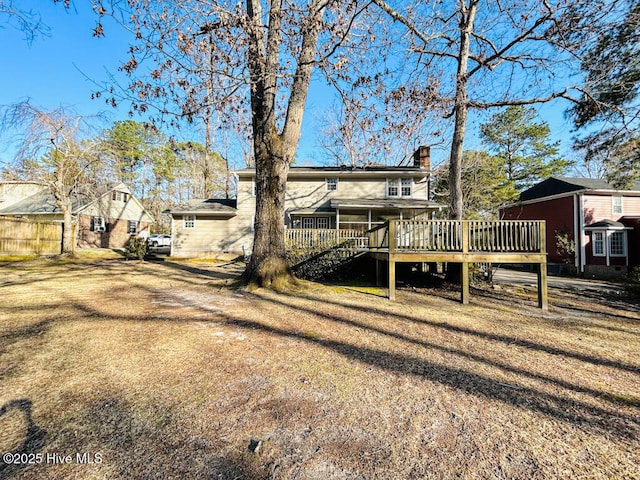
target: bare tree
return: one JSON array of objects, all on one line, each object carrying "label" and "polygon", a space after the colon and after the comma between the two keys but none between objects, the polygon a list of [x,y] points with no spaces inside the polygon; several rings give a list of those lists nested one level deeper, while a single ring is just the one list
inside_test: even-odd
[{"label": "bare tree", "polygon": [[[38,11],[19,6],[21,2],[16,2],[13,0],[0,0],[0,19],[6,17],[8,24],[15,23],[17,28],[25,34],[25,40],[30,44],[38,35],[48,35],[49,31],[49,27],[44,23]],[[66,8],[70,8],[70,0],[53,0],[54,3],[62,3]]]},{"label": "bare tree", "polygon": [[80,116],[64,108],[48,111],[42,110],[26,102],[4,108],[2,119],[3,126],[12,128],[22,132],[19,145],[10,173],[16,178],[40,181],[47,185],[57,206],[62,213],[64,225],[62,248],[63,254],[72,254],[75,249],[75,239],[73,235],[73,226],[78,222],[73,213],[73,202],[95,190],[94,179],[98,176],[89,174],[91,169],[96,169],[100,159],[98,142],[87,139],[86,129],[90,127],[86,117]]},{"label": "bare tree", "polygon": [[512,105],[528,105],[550,101],[557,98],[575,99],[578,95],[577,88],[571,85],[566,77],[567,68],[576,65],[575,44],[564,41],[562,20],[573,2],[569,0],[529,0],[523,1],[463,0],[396,5],[391,1],[373,0],[375,4],[411,34],[407,48],[421,66],[439,71],[443,79],[451,78],[452,82],[442,81],[438,94],[449,104],[448,116],[454,120],[449,163],[449,218],[458,219],[463,216],[462,173],[463,151],[469,113],[472,108],[481,110]]},{"label": "bare tree", "polygon": [[[240,116],[250,112],[254,163],[256,170],[256,203],[253,251],[245,275],[246,281],[265,286],[286,283],[292,278],[285,256],[284,233],[284,199],[287,175],[298,144],[311,76],[315,67],[328,61],[349,36],[354,20],[364,9],[359,1],[315,0],[294,2],[249,0],[244,2],[179,0],[165,1],[137,0],[124,4],[116,0],[94,0],[95,8],[100,15],[110,15],[135,33],[136,42],[130,49],[131,59],[121,68],[132,76],[132,84],[119,93],[133,92],[132,110],[145,111],[150,108],[168,111],[178,101],[183,117],[192,117],[202,110],[198,103],[205,91],[208,98],[214,94],[205,87],[215,85],[216,95],[208,100],[225,123],[231,124]],[[157,68],[144,81],[138,76],[138,68],[144,58],[152,58]],[[191,54],[196,45],[209,55],[209,62],[195,63]],[[215,82],[206,81],[207,73],[215,75]],[[104,34],[101,22],[94,33]],[[113,94],[106,101],[115,102]]]}]

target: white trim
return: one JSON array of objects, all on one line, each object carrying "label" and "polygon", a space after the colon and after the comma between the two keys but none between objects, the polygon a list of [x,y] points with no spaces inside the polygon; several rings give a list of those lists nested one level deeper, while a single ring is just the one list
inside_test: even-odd
[{"label": "white trim", "polygon": [[574,227],[573,225],[574,233],[573,237],[574,239],[574,264],[577,272],[580,268],[580,253],[577,248],[580,237],[580,228],[578,210],[578,195],[573,195],[573,207]]},{"label": "white trim", "polygon": [[584,211],[584,202],[583,191],[577,194],[578,198],[579,210],[580,241],[580,274],[584,273],[586,264],[586,237],[584,227],[585,218]]},{"label": "white trim", "polygon": [[170,248],[169,257],[173,256],[174,252],[174,243],[173,239],[175,239],[176,238],[174,224],[174,218],[172,214],[171,217],[170,229],[172,236],[172,240],[170,243]]}]

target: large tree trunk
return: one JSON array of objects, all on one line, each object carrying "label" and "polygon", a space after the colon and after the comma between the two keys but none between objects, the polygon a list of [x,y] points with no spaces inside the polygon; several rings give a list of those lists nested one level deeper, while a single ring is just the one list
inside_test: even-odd
[{"label": "large tree trunk", "polygon": [[287,177],[291,160],[280,138],[263,132],[261,138],[256,138],[256,146],[254,147],[256,167],[256,207],[254,225],[255,230],[253,250],[245,275],[246,280],[250,283],[265,287],[284,288],[292,281],[293,277],[286,258],[284,216],[284,207]]},{"label": "large tree trunk", "polygon": [[458,54],[458,65],[456,79],[456,92],[454,108],[454,130],[450,155],[449,172],[450,195],[449,212],[449,218],[453,220],[463,219],[463,203],[462,180],[461,176],[463,152],[469,106],[467,88],[471,36],[474,29],[474,21],[477,10],[478,0],[471,0],[468,7],[465,0],[462,2],[460,26],[460,46]]},{"label": "large tree trunk", "polygon": [[62,255],[71,255],[75,254],[75,240],[73,222],[73,217],[71,209],[70,202],[67,204],[61,201],[60,205],[63,215],[63,227],[62,250]]},{"label": "large tree trunk", "polygon": [[[450,199],[449,206],[449,218],[453,220],[459,220],[463,219],[462,163],[469,105],[467,89],[468,75],[468,66],[471,36],[474,28],[474,23],[478,0],[471,0],[468,9],[465,1],[461,10],[460,47],[458,55],[458,66],[456,80],[456,92],[454,110],[454,130],[450,155],[449,170]],[[457,283],[461,281],[461,264],[448,264],[446,280]]]},{"label": "large tree trunk", "polygon": [[256,207],[254,223],[255,232],[252,254],[244,276],[246,282],[260,286],[285,289],[294,279],[286,258],[284,218],[287,175],[299,141],[303,114],[316,52],[318,37],[326,4],[321,0],[315,0],[309,7],[309,13],[300,27],[303,34],[295,73],[291,86],[284,124],[279,134],[276,124],[276,102],[282,38],[281,22],[283,13],[281,0],[272,0],[268,16],[268,30],[264,29],[260,0],[246,0],[248,17],[251,21],[249,32],[248,64],[251,77],[251,99],[253,139],[256,173]]}]

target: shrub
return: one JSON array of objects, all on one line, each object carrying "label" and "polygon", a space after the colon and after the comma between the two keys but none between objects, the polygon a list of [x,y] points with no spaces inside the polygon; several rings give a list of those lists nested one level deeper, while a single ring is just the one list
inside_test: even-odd
[{"label": "shrub", "polygon": [[631,293],[638,295],[640,295],[640,267],[634,267],[627,273],[627,280],[626,289]]},{"label": "shrub", "polygon": [[147,240],[143,238],[136,237],[132,237],[125,246],[124,254],[127,259],[134,259],[143,260],[148,252],[148,247]]}]

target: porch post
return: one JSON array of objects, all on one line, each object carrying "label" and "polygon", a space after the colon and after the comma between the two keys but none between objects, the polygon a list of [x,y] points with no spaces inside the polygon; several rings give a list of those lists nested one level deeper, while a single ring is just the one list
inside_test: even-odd
[{"label": "porch post", "polygon": [[389,255],[388,270],[388,278],[389,282],[388,287],[388,297],[390,301],[395,301],[395,261],[391,255]]},{"label": "porch post", "polygon": [[339,230],[340,228],[340,213],[339,208],[336,208],[336,230]]},{"label": "porch post", "polygon": [[469,303],[469,293],[470,289],[469,280],[469,262],[467,261],[467,257],[469,250],[469,222],[467,221],[461,220],[461,236],[462,252],[465,260],[462,262],[461,277],[461,303],[465,305]]},{"label": "porch post", "polygon": [[372,226],[372,213],[370,208],[368,211],[368,230],[371,230]]},{"label": "porch post", "polygon": [[538,294],[538,307],[544,310],[548,310],[548,301],[547,278],[547,266],[546,262],[542,262],[538,264],[537,280]]},{"label": "porch post", "polygon": [[469,263],[465,261],[462,263],[461,294],[461,304],[465,305],[469,304]]}]

